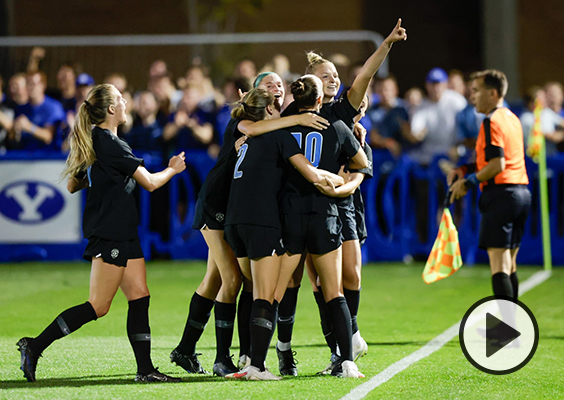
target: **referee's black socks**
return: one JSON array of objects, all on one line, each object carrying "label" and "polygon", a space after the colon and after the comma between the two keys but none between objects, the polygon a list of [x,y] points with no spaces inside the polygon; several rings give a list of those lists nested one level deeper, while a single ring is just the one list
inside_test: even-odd
[{"label": "referee's black socks", "polygon": [[336,297],[327,303],[331,316],[331,320],[341,355],[343,361],[348,360],[353,360],[352,355],[352,332],[350,311],[349,311],[345,297]]},{"label": "referee's black socks", "polygon": [[40,335],[33,339],[32,343],[30,345],[31,350],[37,354],[41,354],[52,342],[65,336],[77,330],[84,324],[97,319],[97,314],[89,301],[68,309],[62,312]]},{"label": "referee's black socks", "polygon": [[277,346],[280,351],[287,351],[291,350],[291,343],[293,327],[294,326],[296,309],[298,294],[300,286],[293,288],[287,288],[283,298],[280,303],[278,309],[278,316],[277,320],[278,324],[278,342]]},{"label": "referee's black socks", "polygon": [[246,355],[250,357],[251,353],[250,324],[251,313],[253,302],[253,293],[242,290],[239,299],[237,311],[237,315],[238,331],[240,347],[240,356]]},{"label": "referee's black socks", "polygon": [[492,275],[492,284],[494,296],[499,297],[506,297],[512,299],[514,298],[513,285],[511,279],[506,273],[500,272]]},{"label": "referee's black socks", "polygon": [[517,273],[515,270],[509,277],[512,285],[513,291],[513,299],[516,301],[518,299],[519,285]]},{"label": "referee's black socks", "polygon": [[264,365],[269,345],[273,335],[276,315],[275,306],[266,300],[258,299],[252,303],[251,320],[250,330],[252,347],[251,364],[252,365],[262,371],[264,371],[265,367]]},{"label": "referee's black socks", "polygon": [[180,342],[178,348],[184,355],[191,355],[195,353],[196,344],[200,338],[210,317],[212,309],[214,305],[214,301],[200,296],[196,291],[191,300],[189,313],[183,334]]},{"label": "referee's black socks", "polygon": [[154,371],[155,369],[152,363],[150,355],[151,347],[151,339],[149,323],[149,314],[148,314],[150,299],[150,295],[142,298],[130,301],[129,304],[127,319],[127,334],[134,353],[137,364],[137,372],[141,374],[146,375]]},{"label": "referee's black socks", "polygon": [[216,301],[214,308],[215,321],[216,343],[216,358],[215,362],[223,361],[225,357],[230,358],[230,345],[231,347],[234,328],[234,322],[236,314],[236,303],[224,303]]}]

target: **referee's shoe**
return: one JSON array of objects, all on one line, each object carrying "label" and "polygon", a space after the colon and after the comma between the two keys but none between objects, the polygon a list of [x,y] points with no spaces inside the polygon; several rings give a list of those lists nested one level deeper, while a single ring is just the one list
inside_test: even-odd
[{"label": "referee's shoe", "polygon": [[208,374],[208,373],[202,366],[197,357],[200,354],[196,353],[190,355],[186,355],[182,353],[177,347],[171,352],[170,357],[171,363],[175,363],[189,373]]}]

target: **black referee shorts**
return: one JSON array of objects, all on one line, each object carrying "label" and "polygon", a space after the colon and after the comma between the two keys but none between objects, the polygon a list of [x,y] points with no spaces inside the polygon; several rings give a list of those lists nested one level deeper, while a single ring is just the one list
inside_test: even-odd
[{"label": "black referee shorts", "polygon": [[212,210],[206,205],[204,201],[198,198],[196,205],[195,213],[192,228],[195,229],[200,230],[207,226],[210,230],[224,230],[225,213]]},{"label": "black referee shorts", "polygon": [[112,241],[96,237],[90,237],[83,255],[83,258],[90,262],[93,258],[102,258],[104,262],[110,264],[126,268],[128,259],[133,259],[144,258],[139,239],[138,237],[134,239],[126,241]]},{"label": "black referee shorts", "polygon": [[282,238],[282,233],[280,229],[271,227],[253,225],[239,224],[234,225],[226,225],[224,231],[224,238],[231,247],[237,257],[247,257],[250,259],[256,259],[269,256],[273,256],[274,254],[283,255],[286,251]]},{"label": "black referee shorts", "polygon": [[481,195],[479,202],[479,209],[481,213],[481,218],[479,238],[479,247],[483,249],[492,248],[499,248],[514,249],[520,247],[524,231],[525,223],[531,203],[531,194],[526,185],[486,185]]},{"label": "black referee shorts", "polygon": [[359,239],[358,235],[357,224],[357,220],[356,220],[354,204],[352,202],[348,204],[338,204],[338,209],[339,215],[342,225],[342,231],[341,233],[343,238],[342,241],[347,241]]},{"label": "black referee shorts", "polygon": [[341,219],[337,216],[329,216],[322,214],[283,214],[281,217],[283,238],[285,246],[289,253],[294,254],[301,254],[307,249],[310,254],[326,254],[338,248],[342,245],[342,235],[341,237],[342,226]]}]

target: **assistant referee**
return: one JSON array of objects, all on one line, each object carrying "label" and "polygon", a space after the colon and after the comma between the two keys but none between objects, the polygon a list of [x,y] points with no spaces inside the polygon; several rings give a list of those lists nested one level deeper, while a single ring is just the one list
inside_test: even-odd
[{"label": "assistant referee", "polygon": [[[518,296],[518,284],[516,259],[521,242],[531,202],[531,194],[527,187],[529,182],[525,166],[523,133],[519,118],[502,104],[508,87],[507,78],[503,72],[496,70],[487,70],[471,74],[471,96],[478,112],[487,114],[481,126],[476,145],[476,163],[456,168],[449,173],[448,182],[451,186],[452,194],[451,200],[462,198],[470,188],[480,185],[482,192],[479,202],[481,217],[479,237],[479,247],[487,250],[491,268],[493,292],[496,297],[516,300]],[[461,178],[452,183],[455,176]]]}]

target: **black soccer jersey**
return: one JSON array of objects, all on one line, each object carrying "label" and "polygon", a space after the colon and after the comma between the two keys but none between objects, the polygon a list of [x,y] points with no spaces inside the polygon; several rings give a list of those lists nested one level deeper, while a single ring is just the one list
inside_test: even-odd
[{"label": "black soccer jersey", "polygon": [[[296,141],[289,132],[280,130],[252,138],[249,138],[239,151],[235,168],[233,172],[225,225],[246,224],[281,228],[278,205],[278,198],[282,185],[283,172],[291,167],[287,161],[290,157],[300,153],[300,149]],[[312,184],[306,181],[307,185],[313,188]]]},{"label": "black soccer jersey", "polygon": [[224,142],[218,156],[216,164],[209,172],[201,188],[198,196],[200,200],[204,202],[204,207],[210,209],[210,214],[214,215],[217,213],[226,213],[232,176],[237,157],[237,153],[234,146],[236,141],[243,135],[237,128],[240,121],[232,118],[227,125],[224,136]]},{"label": "black soccer jersey", "polygon": [[143,160],[135,157],[126,141],[114,135],[108,130],[94,127],[92,131],[93,147],[96,154],[96,161],[88,170],[89,186],[83,219],[83,233],[85,238],[96,237],[108,240],[121,241],[135,239],[138,235],[138,217],[136,203],[133,193],[136,183],[132,177],[139,166],[143,164]]},{"label": "black soccer jersey", "polygon": [[[361,146],[343,121],[338,120],[333,122],[327,129],[318,132],[309,127],[295,126],[288,129],[296,139],[303,153],[315,167],[337,174],[344,160],[354,156]],[[335,199],[322,194],[295,170],[290,170],[283,191],[280,208],[282,214],[302,213],[300,214],[315,213],[334,215],[338,215]]]}]

